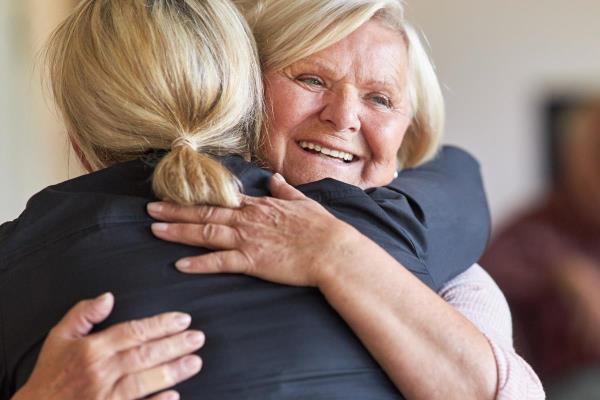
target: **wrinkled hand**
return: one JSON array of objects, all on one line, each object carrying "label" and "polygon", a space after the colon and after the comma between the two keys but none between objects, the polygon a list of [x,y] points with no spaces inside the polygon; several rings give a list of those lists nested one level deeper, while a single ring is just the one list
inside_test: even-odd
[{"label": "wrinkled hand", "polygon": [[[47,399],[55,400],[86,399],[121,399],[125,400],[142,398],[170,387],[198,373],[202,363],[198,356],[189,354],[199,349],[204,344],[204,335],[197,331],[186,331],[192,321],[188,314],[176,313],[166,313],[151,318],[118,324],[97,333],[89,334],[94,324],[104,321],[113,309],[114,297],[108,293],[96,299],[83,301],[74,306],[50,332],[44,344],[35,367],[29,379],[12,400]],[[166,391],[153,396],[151,400],[175,400],[180,397],[176,391]]]},{"label": "wrinkled hand", "polygon": [[329,267],[342,262],[348,246],[348,238],[358,232],[332,215],[323,207],[288,184],[278,173],[271,179],[271,192],[274,197],[264,197],[260,198],[244,196],[241,209],[233,209],[205,206],[180,206],[168,203],[152,203],[148,205],[148,213],[157,220],[171,222],[152,224],[152,231],[159,239],[221,251],[179,260],[175,266],[184,273],[241,273],[277,283],[299,286],[319,286],[319,282],[327,275]]}]

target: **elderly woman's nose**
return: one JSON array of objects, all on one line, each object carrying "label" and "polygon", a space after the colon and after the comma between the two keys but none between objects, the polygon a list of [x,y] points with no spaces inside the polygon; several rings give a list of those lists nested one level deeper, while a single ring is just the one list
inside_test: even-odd
[{"label": "elderly woman's nose", "polygon": [[360,130],[361,124],[359,115],[361,103],[359,96],[351,90],[341,90],[343,91],[331,93],[327,96],[325,105],[320,115],[321,120],[329,124],[337,131],[345,131],[356,132]]}]

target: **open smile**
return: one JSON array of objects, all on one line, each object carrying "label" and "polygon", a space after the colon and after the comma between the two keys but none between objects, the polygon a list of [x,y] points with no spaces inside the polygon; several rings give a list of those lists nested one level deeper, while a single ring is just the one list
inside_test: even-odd
[{"label": "open smile", "polygon": [[358,157],[350,153],[339,150],[331,149],[315,143],[307,141],[301,141],[297,144],[304,150],[311,153],[316,154],[321,154],[327,156],[331,158],[337,159],[346,163],[350,163],[357,159]]}]

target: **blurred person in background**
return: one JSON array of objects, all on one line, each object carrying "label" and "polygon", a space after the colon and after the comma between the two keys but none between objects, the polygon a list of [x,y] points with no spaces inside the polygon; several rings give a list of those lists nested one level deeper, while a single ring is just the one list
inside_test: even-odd
[{"label": "blurred person in background", "polygon": [[507,297],[514,316],[516,344],[518,350],[530,362],[549,390],[549,399],[580,399],[600,398],[600,242],[600,99],[585,101],[572,108],[565,119],[557,143],[557,178],[553,189],[538,203],[517,217],[502,229],[485,254],[482,263],[497,281]]}]

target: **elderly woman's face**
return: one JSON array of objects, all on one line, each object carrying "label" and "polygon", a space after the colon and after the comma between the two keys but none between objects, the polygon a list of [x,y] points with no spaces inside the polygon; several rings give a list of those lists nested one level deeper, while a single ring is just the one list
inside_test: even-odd
[{"label": "elderly woman's face", "polygon": [[396,157],[411,117],[407,91],[407,51],[402,35],[374,21],[370,21],[341,41],[324,50],[298,62],[283,70],[265,74],[266,96],[268,109],[267,138],[261,150],[261,156],[273,170],[279,172],[294,186],[329,177],[364,188],[386,185],[392,180],[396,167]]}]

